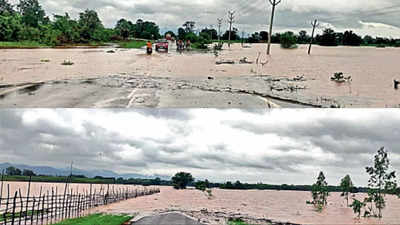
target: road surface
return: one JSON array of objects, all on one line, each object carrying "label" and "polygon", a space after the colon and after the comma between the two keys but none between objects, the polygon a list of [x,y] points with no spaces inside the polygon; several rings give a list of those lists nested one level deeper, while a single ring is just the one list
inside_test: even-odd
[{"label": "road surface", "polygon": [[182,214],[178,213],[168,213],[164,214],[158,215],[153,216],[145,217],[141,219],[136,222],[132,223],[132,225],[203,225],[203,224]]}]

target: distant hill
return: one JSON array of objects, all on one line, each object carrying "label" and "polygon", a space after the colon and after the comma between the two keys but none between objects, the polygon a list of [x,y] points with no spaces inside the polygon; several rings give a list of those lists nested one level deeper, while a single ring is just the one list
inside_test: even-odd
[{"label": "distant hill", "polygon": [[[133,178],[144,179],[153,179],[157,177],[163,180],[170,180],[170,177],[156,174],[151,176],[139,174],[131,173],[133,174],[119,174],[109,170],[95,170],[97,171],[89,170],[82,170],[77,168],[73,168],[73,175],[83,175],[87,177],[92,178],[96,176],[109,177],[113,177],[117,178],[121,177],[125,179]],[[45,166],[32,166],[20,164],[0,163],[0,172],[11,166],[18,168],[22,170],[25,169],[32,170],[35,174],[55,176],[66,176],[70,174],[70,168],[57,168]]]}]

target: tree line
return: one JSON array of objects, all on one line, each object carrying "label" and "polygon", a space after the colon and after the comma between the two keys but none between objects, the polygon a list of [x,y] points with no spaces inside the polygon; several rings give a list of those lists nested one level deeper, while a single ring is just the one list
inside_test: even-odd
[{"label": "tree line", "polygon": [[[350,30],[343,32],[337,32],[330,28],[326,28],[322,34],[318,34],[313,40],[313,43],[323,46],[336,46],[340,45],[349,46],[371,46],[384,47],[388,46],[393,47],[400,47],[400,39],[389,38],[379,37],[374,37],[367,35],[363,37]],[[276,44],[289,43],[292,45],[295,44],[309,44],[311,41],[311,36],[304,29],[297,34],[291,31],[283,33],[276,33],[271,36],[271,42]],[[250,35],[247,39],[248,42],[253,43],[268,42],[268,31],[262,31],[260,32],[256,32]]]},{"label": "tree line", "polygon": [[63,15],[54,15],[52,21],[46,14],[38,0],[19,0],[19,4],[13,5],[7,0],[0,0],[0,41],[32,41],[52,46],[70,44],[81,44],[97,43],[113,41],[119,41],[125,39],[129,36],[137,38],[149,39],[154,38],[156,39],[160,37],[159,28],[154,22],[144,21],[140,19],[133,23],[124,19],[119,20],[114,28],[105,28],[96,11],[88,9],[80,13],[78,19],[72,19],[67,12]]}]

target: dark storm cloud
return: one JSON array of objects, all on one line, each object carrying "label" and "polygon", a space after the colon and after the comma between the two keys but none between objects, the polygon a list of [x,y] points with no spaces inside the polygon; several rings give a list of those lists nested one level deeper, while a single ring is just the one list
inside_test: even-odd
[{"label": "dark storm cloud", "polygon": [[[255,172],[274,174],[267,179],[275,180],[284,179],[284,183],[302,183],[304,174],[309,172],[303,168],[313,168],[326,171],[334,178],[340,178],[339,170],[345,173],[356,171],[359,178],[364,171],[364,167],[371,164],[373,154],[382,146],[387,147],[392,157],[393,167],[400,168],[399,136],[400,132],[400,114],[394,110],[369,112],[353,111],[337,111],[332,114],[315,110],[306,111],[298,110],[289,111],[281,110],[271,111],[215,110],[132,110],[128,111],[110,110],[99,110],[95,112],[88,110],[0,110],[0,162],[14,162],[37,165],[45,165],[57,167],[63,167],[73,161],[80,169],[107,169],[119,172],[151,172],[171,175],[178,171],[196,171],[202,176],[220,180],[229,173],[232,178],[253,182],[263,180],[248,180]],[[281,174],[289,174],[299,180],[285,180]],[[361,117],[353,116],[362,113]]]}]

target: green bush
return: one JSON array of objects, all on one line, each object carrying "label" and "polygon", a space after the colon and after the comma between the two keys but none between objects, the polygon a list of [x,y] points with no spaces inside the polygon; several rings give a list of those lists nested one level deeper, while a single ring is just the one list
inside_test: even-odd
[{"label": "green bush", "polygon": [[280,36],[280,43],[282,48],[286,48],[287,49],[291,48],[295,48],[298,46],[296,45],[297,39],[293,32],[286,32]]}]

